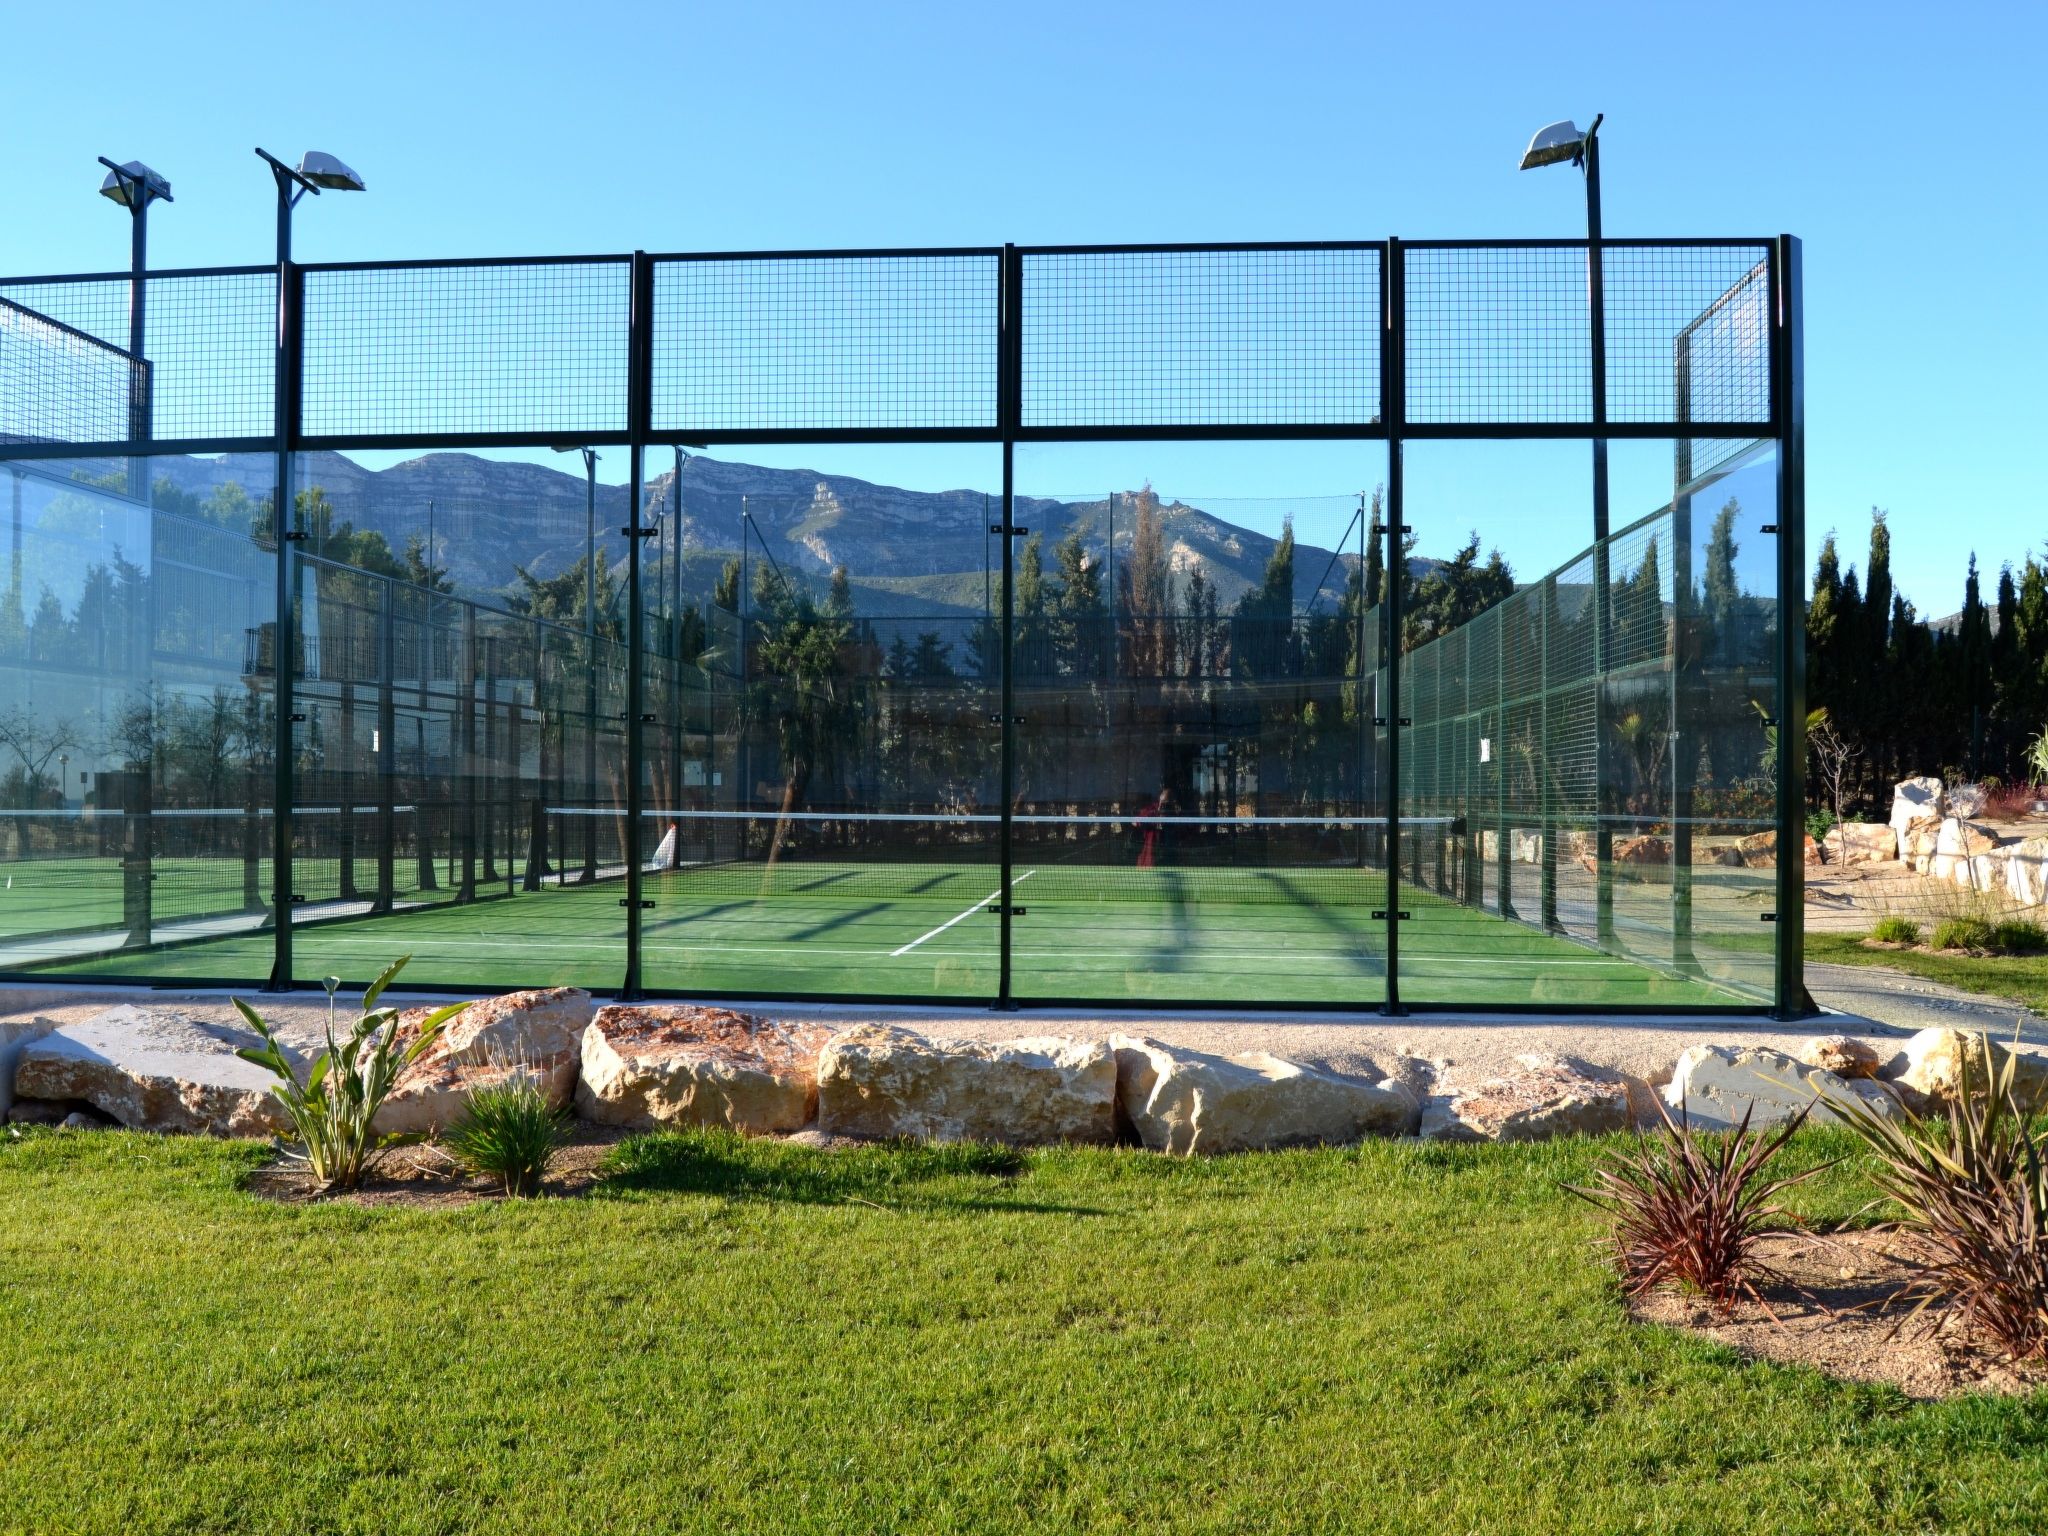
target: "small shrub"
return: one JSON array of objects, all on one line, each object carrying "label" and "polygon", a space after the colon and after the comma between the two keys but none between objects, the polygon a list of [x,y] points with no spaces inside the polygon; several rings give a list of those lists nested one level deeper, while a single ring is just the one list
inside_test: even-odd
[{"label": "small shrub", "polygon": [[1995,931],[1992,923],[1982,918],[1966,916],[1944,918],[1934,929],[1930,941],[1932,947],[1938,950],[1965,950],[1988,951],[1993,948]]},{"label": "small shrub", "polygon": [[540,1085],[531,1074],[516,1071],[498,1082],[479,1087],[468,1093],[463,1110],[447,1136],[447,1144],[457,1161],[471,1173],[497,1178],[507,1196],[529,1196],[537,1193],[553,1155],[567,1137],[569,1113],[550,1105]]},{"label": "small shrub", "polygon": [[1916,945],[1920,942],[1921,932],[1919,924],[1903,916],[1889,915],[1879,919],[1873,928],[1872,937],[1876,942],[1891,944]]},{"label": "small shrub", "polygon": [[1916,1274],[1895,1299],[1917,1299],[1901,1328],[1937,1301],[1954,1305],[1965,1324],[2014,1360],[2048,1358],[2048,1150],[2014,1092],[2017,1057],[1993,1050],[1987,1039],[1981,1054],[1981,1083],[1972,1081],[1970,1061],[1964,1060],[1957,1100],[1936,1116],[1921,1115],[1902,1103],[1891,1117],[1881,1117],[1859,1100],[1829,1103],[1875,1158],[1874,1184],[1904,1213],[1891,1227],[1916,1236],[1931,1257],[1914,1263]]},{"label": "small shrub", "polygon": [[1764,1167],[1805,1120],[1804,1109],[1772,1133],[1750,1130],[1749,1112],[1731,1134],[1695,1133],[1682,1113],[1676,1121],[1658,1097],[1655,1101],[1662,1124],[1656,1141],[1639,1134],[1632,1149],[1607,1155],[1595,1168],[1592,1187],[1564,1187],[1608,1213],[1612,1221],[1610,1253],[1631,1300],[1669,1281],[1698,1294],[1724,1314],[1742,1294],[1770,1310],[1757,1288],[1759,1281],[1784,1283],[1788,1277],[1757,1257],[1758,1243],[1774,1219],[1787,1215],[1773,1197],[1823,1170],[1815,1167],[1785,1178],[1764,1178]]},{"label": "small shrub", "polygon": [[1832,811],[1823,809],[1811,812],[1806,819],[1806,832],[1816,843],[1824,844],[1828,834],[1836,824],[1836,817]]},{"label": "small shrub", "polygon": [[2048,933],[2038,924],[2027,919],[2009,918],[1997,922],[1993,927],[1990,946],[1997,953],[2015,955],[2039,953],[2048,947]]},{"label": "small shrub", "polygon": [[238,1049],[237,1055],[274,1073],[281,1080],[271,1087],[291,1121],[299,1156],[323,1189],[354,1189],[359,1185],[374,1155],[384,1146],[411,1138],[374,1138],[373,1124],[400,1071],[420,1056],[466,1003],[451,1004],[430,1014],[409,1046],[400,1051],[397,1039],[398,1009],[373,1006],[410,957],[405,955],[388,967],[364,993],[359,1019],[345,1037],[336,1037],[332,998],[339,979],[330,984],[325,1050],[312,1061],[303,1083],[265,1020],[241,998],[233,999],[234,1005],[263,1041],[263,1047]]}]

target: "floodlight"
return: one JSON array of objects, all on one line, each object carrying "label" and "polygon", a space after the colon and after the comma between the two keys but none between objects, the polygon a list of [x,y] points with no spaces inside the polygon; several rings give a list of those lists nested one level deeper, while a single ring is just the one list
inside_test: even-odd
[{"label": "floodlight", "polygon": [[1567,161],[1577,164],[1582,161],[1588,136],[1580,131],[1571,119],[1544,126],[1533,136],[1518,168],[1525,170]]},{"label": "floodlight", "polygon": [[111,168],[100,189],[101,195],[126,207],[132,207],[132,189],[140,186],[144,203],[158,200],[173,201],[170,185],[167,180],[140,161],[131,161],[118,166],[103,156],[99,162]]},{"label": "floodlight", "polygon": [[336,156],[322,151],[308,151],[302,158],[297,172],[300,176],[319,187],[331,190],[366,190],[364,180]]}]

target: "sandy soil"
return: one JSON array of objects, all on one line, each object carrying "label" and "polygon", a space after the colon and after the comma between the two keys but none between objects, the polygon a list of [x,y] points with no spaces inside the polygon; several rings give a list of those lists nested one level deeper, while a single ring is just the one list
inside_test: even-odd
[{"label": "sandy soil", "polygon": [[1638,1321],[1687,1329],[1750,1357],[1810,1366],[1841,1379],[1892,1385],[1916,1400],[1942,1399],[1973,1392],[2021,1393],[2048,1383],[2048,1365],[2006,1365],[1964,1335],[1954,1312],[1935,1306],[1908,1321],[1915,1302],[1895,1299],[1912,1276],[1910,1240],[1896,1234],[1859,1232],[1814,1236],[1786,1234],[1772,1237],[1759,1256],[1786,1274],[1792,1283],[1761,1287],[1768,1309],[1746,1300],[1724,1319],[1701,1301],[1669,1291],[1658,1292],[1630,1306]]}]

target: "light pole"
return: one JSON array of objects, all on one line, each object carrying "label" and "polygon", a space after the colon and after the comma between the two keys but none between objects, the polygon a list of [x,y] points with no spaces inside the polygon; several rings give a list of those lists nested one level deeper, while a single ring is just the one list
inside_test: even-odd
[{"label": "light pole", "polygon": [[[1604,678],[1610,650],[1609,507],[1608,443],[1603,431],[1607,423],[1604,285],[1598,131],[1605,114],[1598,114],[1582,134],[1570,120],[1547,125],[1534,135],[1519,165],[1524,170],[1568,162],[1583,170],[1587,203],[1587,292],[1590,351],[1592,442],[1592,484],[1595,580],[1594,670],[1601,714],[1596,723],[1595,859],[1596,875],[1596,941],[1606,946],[1614,941],[1613,904],[1612,829],[1604,811],[1609,784]],[[1543,847],[1546,866],[1554,857],[1554,829],[1546,827]]]},{"label": "light pole", "polygon": [[[594,813],[596,806],[596,783],[597,669],[595,631],[595,471],[600,455],[589,446],[555,445],[552,450],[557,453],[577,453],[582,456],[586,472],[586,520],[585,591],[583,613],[586,648],[585,788],[592,801],[588,809]],[[585,826],[583,879],[586,884],[596,879],[596,819],[593,813],[583,818]]]},{"label": "light pole", "polygon": [[128,350],[131,356],[130,413],[130,438],[138,442],[148,439],[150,428],[149,392],[145,381],[145,329],[148,209],[154,201],[174,202],[168,180],[138,160],[119,164],[101,155],[97,161],[109,169],[100,189],[101,195],[128,209],[131,217],[131,268]]},{"label": "light pole", "polygon": [[292,513],[291,454],[297,414],[290,387],[298,321],[298,292],[291,261],[292,210],[307,193],[366,190],[362,178],[332,154],[309,150],[296,171],[259,147],[254,151],[271,169],[277,194],[276,236],[277,300],[273,385],[275,450],[273,520],[275,545],[275,617],[277,640],[274,650],[275,753],[272,816],[273,906],[276,929],[275,955],[268,990],[287,991],[292,983],[292,928],[294,827],[293,823],[294,675],[297,662],[294,542],[297,532],[289,527]]}]

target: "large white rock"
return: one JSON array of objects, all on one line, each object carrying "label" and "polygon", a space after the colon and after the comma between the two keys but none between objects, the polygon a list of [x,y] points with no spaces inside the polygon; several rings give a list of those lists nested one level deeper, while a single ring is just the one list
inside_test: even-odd
[{"label": "large white rock", "polygon": [[1512,863],[1539,864],[1543,861],[1543,832],[1539,829],[1515,828],[1510,831],[1510,855]]},{"label": "large white rock", "polygon": [[817,1112],[817,1059],[831,1032],[824,1026],[782,1023],[726,1009],[680,1005],[643,1006],[615,1005],[599,1009],[583,1034],[576,1100],[579,1115],[599,1123],[632,1127],[695,1126],[727,1127],[750,1135],[792,1132],[807,1124]]},{"label": "large white rock", "polygon": [[1663,1101],[1676,1117],[1681,1108],[1693,1129],[1732,1130],[1748,1111],[1752,1128],[1779,1124],[1812,1104],[1811,1124],[1839,1119],[1824,1100],[1860,1101],[1883,1116],[1896,1113],[1896,1103],[1881,1085],[1864,1079],[1851,1080],[1799,1061],[1781,1051],[1755,1046],[1701,1045],[1682,1052],[1672,1079],[1662,1090]]},{"label": "large white rock", "polygon": [[2029,1049],[2013,1050],[1982,1033],[1937,1027],[1919,1031],[1907,1041],[1900,1056],[1892,1061],[1887,1072],[1902,1088],[1937,1106],[1953,1105],[1967,1089],[1980,1094],[1986,1090],[1993,1073],[2002,1072],[2009,1057],[2014,1059],[2014,1093],[2023,1106],[2040,1107],[2048,1103],[2048,1059]]},{"label": "large white rock", "polygon": [[994,1042],[931,1038],[890,1026],[865,1024],[839,1032],[826,1041],[818,1062],[818,1120],[821,1133],[876,1139],[903,1137],[935,1141],[986,1141],[1022,1145],[1108,1142],[1114,1139],[1117,1061],[1107,1044],[1056,1037],[1033,1037]]},{"label": "large white rock", "polygon": [[1219,1056],[1166,1046],[1155,1040],[1113,1034],[1118,1110],[1146,1147],[1177,1154],[1217,1153],[1320,1144],[1345,1144],[1369,1137],[1413,1134],[1419,1121],[1420,1103],[1409,1087],[1392,1081],[1370,1083],[1301,1066],[1261,1052]]},{"label": "large white rock", "polygon": [[1828,856],[1831,862],[1846,865],[1891,861],[1898,856],[1898,836],[1889,825],[1871,823],[1847,822],[1830,829],[1825,840]]},{"label": "large white rock", "polygon": [[1994,889],[2002,872],[2002,862],[1993,856],[1998,841],[1995,833],[1989,827],[1951,816],[1940,823],[1933,852],[1926,870],[1932,878],[1982,892]]},{"label": "large white rock", "polygon": [[1600,1134],[1625,1128],[1630,1120],[1627,1088],[1623,1082],[1598,1080],[1568,1063],[1546,1055],[1526,1054],[1515,1057],[1515,1067],[1500,1076],[1431,1098],[1422,1110],[1419,1133],[1423,1140],[1523,1142],[1580,1134]]},{"label": "large white rock", "polygon": [[1939,821],[1944,814],[1943,782],[1935,776],[1908,777],[1895,785],[1889,820],[1890,827],[1902,840],[1915,824],[1922,822]]},{"label": "large white rock", "polygon": [[24,1098],[86,1101],[128,1127],[139,1130],[264,1137],[284,1130],[289,1121],[271,1090],[275,1075],[236,1056],[238,1047],[260,1047],[261,1041],[247,1030],[204,1021],[176,1010],[120,1005],[81,1023],[56,1029],[22,1048],[14,1073],[14,1092]]},{"label": "large white rock", "polygon": [[15,1071],[22,1053],[27,1045],[48,1035],[58,1027],[54,1021],[41,1017],[0,1020],[0,1122],[4,1122],[13,1104],[13,1086]]},{"label": "large white rock", "polygon": [[[426,1054],[402,1071],[374,1124],[379,1134],[423,1134],[444,1131],[455,1122],[471,1090],[521,1075],[533,1077],[554,1107],[567,1107],[574,1094],[583,1034],[592,1017],[592,1001],[586,990],[562,987],[514,992],[470,1003],[448,1024]],[[433,1008],[418,1008],[400,1015],[400,1039],[410,1040]]]},{"label": "large white rock", "polygon": [[2048,902],[2048,837],[2036,836],[2025,840],[2010,848],[2000,850],[2004,860],[2004,883],[2016,902],[2024,906],[2038,906]]}]

